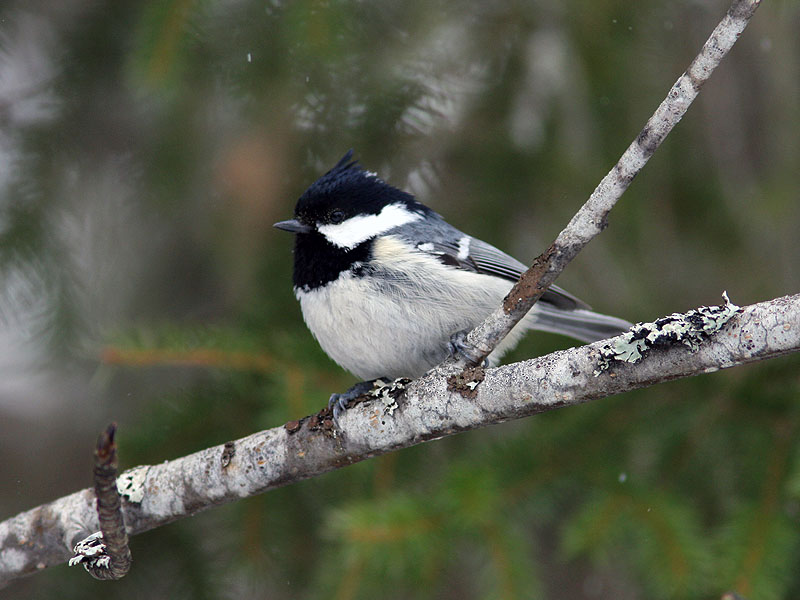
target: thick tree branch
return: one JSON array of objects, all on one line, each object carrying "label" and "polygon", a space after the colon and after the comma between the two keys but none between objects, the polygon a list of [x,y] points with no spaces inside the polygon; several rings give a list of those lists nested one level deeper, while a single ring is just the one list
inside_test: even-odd
[{"label": "thick tree branch", "polygon": [[[384,453],[461,432],[676,379],[786,354],[800,349],[800,294],[745,307],[693,350],[680,341],[654,347],[636,364],[614,361],[606,368],[609,343],[600,342],[493,369],[474,368],[450,377],[433,373],[393,390],[391,384],[373,399],[350,408],[341,418],[344,435],[327,425],[324,413],[164,463],[129,470],[119,478],[124,519],[131,536],[215,506],[305,479]],[[0,522],[0,586],[12,579],[68,560],[74,543],[99,529],[94,491],[86,489]]]},{"label": "thick tree branch", "polygon": [[[672,87],[663,101],[617,163],[598,185],[590,197],[546,251],[539,256],[511,290],[502,305],[466,336],[466,342],[475,349],[469,354],[474,364],[480,363],[528,312],[569,263],[584,247],[606,227],[610,211],[671,130],[680,120],[699,93],[700,89],[733,46],[760,4],[760,0],[735,0],[726,15],[713,31],[698,55]],[[442,365],[442,371],[451,371],[464,365],[454,358]]]}]

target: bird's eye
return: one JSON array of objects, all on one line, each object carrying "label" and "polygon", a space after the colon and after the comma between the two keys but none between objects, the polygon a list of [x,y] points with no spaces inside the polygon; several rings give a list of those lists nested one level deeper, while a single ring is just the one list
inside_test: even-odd
[{"label": "bird's eye", "polygon": [[336,224],[341,223],[344,219],[345,215],[342,210],[337,209],[331,213],[329,218],[331,223]]}]

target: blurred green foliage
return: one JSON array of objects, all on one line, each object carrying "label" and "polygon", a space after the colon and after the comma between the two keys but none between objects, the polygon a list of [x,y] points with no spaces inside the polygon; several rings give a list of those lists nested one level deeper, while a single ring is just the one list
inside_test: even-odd
[{"label": "blurred green foliage", "polygon": [[[25,372],[45,373],[64,399],[20,418],[0,400],[0,459],[17,483],[0,492],[1,518],[88,484],[91,442],[110,419],[118,422],[122,466],[163,461],[307,415],[354,381],[328,360],[306,330],[291,292],[291,239],[269,225],[290,215],[295,198],[351,146],[366,167],[412,191],[458,226],[528,261],[552,240],[634,136],[727,8],[726,2],[585,0],[321,2],[170,0],[49,3],[14,0],[0,7],[0,56],[6,69],[39,52],[43,58],[15,81],[0,77],[3,169],[0,202],[0,332],[32,351]],[[800,597],[800,379],[795,356],[635,392],[407,449],[206,513],[132,539],[133,569],[123,581],[101,585],[112,598],[717,598],[731,589],[752,600]],[[636,321],[719,301],[723,288],[741,305],[799,291],[800,92],[797,3],[767,3],[690,112],[615,209],[609,229],[569,267],[562,284],[601,310]],[[18,582],[6,591],[9,598],[83,598],[98,586],[80,569],[55,568]],[[572,343],[555,335],[530,335],[508,360],[542,354]],[[50,439],[52,456],[23,454],[11,441],[21,430],[32,448]],[[46,459],[61,473],[49,479],[39,466]]]}]

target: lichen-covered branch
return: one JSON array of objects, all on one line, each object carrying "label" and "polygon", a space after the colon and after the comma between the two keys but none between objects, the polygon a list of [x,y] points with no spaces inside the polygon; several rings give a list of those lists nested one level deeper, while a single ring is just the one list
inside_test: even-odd
[{"label": "lichen-covered branch", "polygon": [[[433,372],[416,381],[385,386],[375,391],[373,398],[349,409],[341,418],[342,433],[332,427],[323,413],[164,463],[134,468],[121,475],[116,486],[123,498],[122,509],[129,534],[134,535],[218,505],[298,481],[381,454],[460,432],[596,399],[669,380],[709,372],[800,350],[800,294],[740,308],[727,302],[719,308],[704,309],[640,325],[635,338],[600,342],[493,369],[471,368],[451,377]],[[0,524],[0,584],[69,559],[74,543],[99,529],[94,492],[86,489],[30,510]],[[640,338],[650,338],[636,355],[623,349]]]},{"label": "lichen-covered branch", "polygon": [[[478,363],[487,356],[528,312],[569,263],[584,247],[606,227],[610,211],[668,134],[681,119],[699,93],[700,89],[733,46],[760,4],[760,0],[734,0],[731,7],[705,43],[700,52],[672,87],[663,101],[612,169],[602,180],[586,202],[547,250],[539,256],[511,290],[502,305],[466,336],[465,342],[476,349],[469,354]],[[442,371],[451,371],[461,366],[455,358],[442,365]]]}]

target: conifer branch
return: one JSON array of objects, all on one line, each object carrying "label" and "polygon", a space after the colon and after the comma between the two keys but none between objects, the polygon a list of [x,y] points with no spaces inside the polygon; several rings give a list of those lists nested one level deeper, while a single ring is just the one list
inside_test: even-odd
[{"label": "conifer branch", "polygon": [[[669,317],[637,326],[653,343],[638,355],[624,350],[642,339],[631,334],[492,369],[473,368],[450,378],[433,372],[406,385],[396,383],[375,391],[372,398],[349,409],[341,418],[342,433],[331,426],[327,411],[165,463],[138,467],[121,474],[117,486],[122,492],[122,511],[129,535],[135,535],[206,509],[315,476],[372,457],[452,434],[581,403],[662,382],[774,357],[800,350],[800,294],[740,308],[728,304]],[[99,528],[94,491],[85,489],[0,522],[0,587],[13,579],[68,560],[74,544]],[[693,327],[695,336],[676,336],[685,323]]]}]

